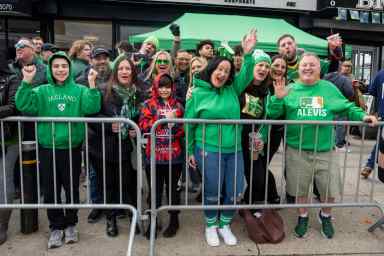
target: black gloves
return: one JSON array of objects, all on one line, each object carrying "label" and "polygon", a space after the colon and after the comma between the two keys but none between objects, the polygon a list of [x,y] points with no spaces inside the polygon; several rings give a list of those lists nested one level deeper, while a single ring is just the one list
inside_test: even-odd
[{"label": "black gloves", "polygon": [[176,36],[180,36],[180,29],[179,25],[175,24],[172,24],[169,28],[172,34],[172,35],[176,37]]}]

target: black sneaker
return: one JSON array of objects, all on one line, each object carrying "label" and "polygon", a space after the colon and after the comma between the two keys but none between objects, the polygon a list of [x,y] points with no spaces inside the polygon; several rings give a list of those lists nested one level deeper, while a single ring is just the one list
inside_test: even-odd
[{"label": "black sneaker", "polygon": [[88,223],[94,223],[98,222],[101,218],[103,214],[103,210],[97,209],[93,209],[88,216]]}]

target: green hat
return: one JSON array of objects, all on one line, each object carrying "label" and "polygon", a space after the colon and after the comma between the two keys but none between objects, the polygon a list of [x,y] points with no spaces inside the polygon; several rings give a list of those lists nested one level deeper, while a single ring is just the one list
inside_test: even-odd
[{"label": "green hat", "polygon": [[271,59],[269,55],[262,50],[258,49],[255,49],[252,55],[254,59],[256,65],[257,64],[261,62],[268,62],[266,63],[271,64]]},{"label": "green hat", "polygon": [[223,57],[225,57],[231,60],[233,59],[234,53],[233,49],[230,47],[226,41],[222,41],[220,46],[217,50],[217,55]]},{"label": "green hat", "polygon": [[155,46],[156,50],[160,49],[159,48],[159,41],[157,37],[153,36],[149,36],[149,37],[145,39],[143,43],[150,43]]}]

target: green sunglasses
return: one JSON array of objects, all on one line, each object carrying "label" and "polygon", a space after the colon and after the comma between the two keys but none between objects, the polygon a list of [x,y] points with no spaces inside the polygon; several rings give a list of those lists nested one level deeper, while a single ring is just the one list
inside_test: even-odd
[{"label": "green sunglasses", "polygon": [[170,61],[166,59],[160,60],[162,59],[157,59],[155,63],[160,65],[165,64],[163,65],[167,65],[171,62]]}]

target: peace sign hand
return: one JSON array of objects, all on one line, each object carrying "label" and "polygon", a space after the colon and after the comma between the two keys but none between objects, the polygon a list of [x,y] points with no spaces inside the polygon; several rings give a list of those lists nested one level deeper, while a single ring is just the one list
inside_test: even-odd
[{"label": "peace sign hand", "polygon": [[244,53],[245,54],[249,53],[253,50],[256,45],[257,41],[256,29],[253,28],[243,39],[242,42],[242,46]]}]

